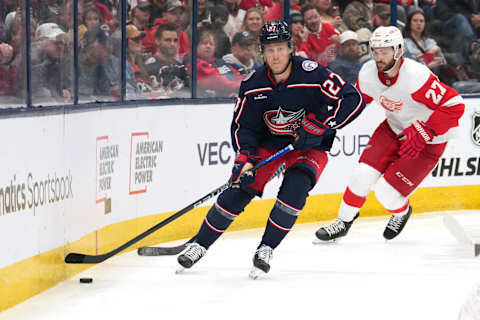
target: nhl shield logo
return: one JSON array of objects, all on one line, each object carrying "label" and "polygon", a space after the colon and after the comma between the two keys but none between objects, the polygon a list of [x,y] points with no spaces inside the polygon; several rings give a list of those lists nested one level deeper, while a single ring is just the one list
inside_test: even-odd
[{"label": "nhl shield logo", "polygon": [[475,145],[480,146],[480,113],[475,112],[472,117],[472,132],[471,130],[472,135],[472,139]]}]

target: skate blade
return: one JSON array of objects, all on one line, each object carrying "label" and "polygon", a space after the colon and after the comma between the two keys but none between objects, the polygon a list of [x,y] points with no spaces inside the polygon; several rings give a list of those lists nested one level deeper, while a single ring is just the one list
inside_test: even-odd
[{"label": "skate blade", "polygon": [[182,266],[180,266],[175,270],[175,274],[180,274],[184,273],[186,269]]},{"label": "skate blade", "polygon": [[334,244],[340,242],[340,239],[342,238],[338,238],[331,240],[326,240],[328,241],[317,239],[319,238],[316,238],[311,242],[315,245],[329,245]]},{"label": "skate blade", "polygon": [[249,274],[249,278],[253,280],[257,280],[267,274],[262,270],[255,267],[253,267],[250,272]]}]

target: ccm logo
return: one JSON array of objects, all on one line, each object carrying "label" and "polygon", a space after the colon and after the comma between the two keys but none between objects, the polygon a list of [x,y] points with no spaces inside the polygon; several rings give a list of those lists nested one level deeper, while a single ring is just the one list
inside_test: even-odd
[{"label": "ccm logo", "polygon": [[398,178],[399,178],[405,183],[410,186],[414,186],[414,182],[413,184],[408,178],[404,176],[401,172],[398,171],[395,173]]}]

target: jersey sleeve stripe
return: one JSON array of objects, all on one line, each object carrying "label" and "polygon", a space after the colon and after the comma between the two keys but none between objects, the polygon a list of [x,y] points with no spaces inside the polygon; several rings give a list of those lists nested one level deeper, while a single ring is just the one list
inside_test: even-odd
[{"label": "jersey sleeve stripe", "polygon": [[236,118],[235,119],[235,123],[237,126],[237,127],[235,131],[235,142],[237,146],[237,150],[239,150],[241,149],[238,135],[240,128],[239,120],[243,112],[247,97],[245,96],[241,104],[240,109]]},{"label": "jersey sleeve stripe", "polygon": [[463,99],[461,96],[454,96],[454,97],[450,99],[441,105],[444,107],[450,107],[455,106],[459,104],[464,104]]},{"label": "jersey sleeve stripe", "polygon": [[249,94],[257,93],[262,92],[269,91],[273,91],[273,89],[269,87],[264,87],[266,88],[261,88],[249,90],[244,93],[245,96]]}]

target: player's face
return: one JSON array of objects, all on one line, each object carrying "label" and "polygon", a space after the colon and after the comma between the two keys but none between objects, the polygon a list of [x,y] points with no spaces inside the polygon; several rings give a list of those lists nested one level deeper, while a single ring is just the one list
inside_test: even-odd
[{"label": "player's face", "polygon": [[289,47],[287,42],[283,42],[279,43],[266,44],[264,47],[264,57],[267,64],[271,69],[274,73],[278,73],[283,71],[287,66],[290,60],[291,49]]},{"label": "player's face", "polygon": [[392,68],[395,63],[394,54],[394,50],[391,46],[387,48],[373,48],[372,51],[373,59],[375,60],[377,67],[378,71],[383,72],[384,72]]}]

